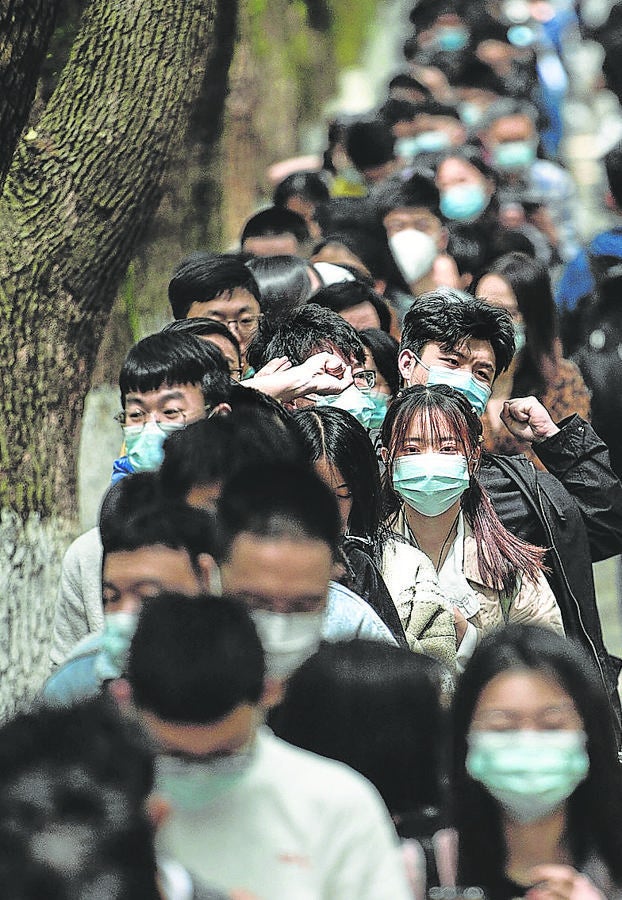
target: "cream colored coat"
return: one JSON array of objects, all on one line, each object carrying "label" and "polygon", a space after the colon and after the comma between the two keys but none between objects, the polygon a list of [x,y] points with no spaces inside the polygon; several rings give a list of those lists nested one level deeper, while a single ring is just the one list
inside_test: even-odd
[{"label": "cream colored coat", "polygon": [[[469,620],[477,629],[479,638],[484,633],[510,622],[538,624],[564,634],[560,609],[544,574],[540,573],[536,583],[520,577],[518,588],[510,598],[502,597],[499,591],[484,582],[478,568],[476,539],[465,521],[464,554],[463,570],[468,583],[476,595],[480,608]],[[424,556],[436,578],[441,601],[446,608],[453,609],[452,599],[443,595],[432,563],[422,552],[410,544],[398,540],[389,543],[383,559],[382,574],[406,630],[406,624],[413,613],[412,609],[417,603],[416,591],[412,591],[414,571],[416,580],[421,580],[420,566],[420,556]],[[397,537],[408,542],[410,537],[403,508],[387,523]],[[413,550],[418,556],[412,557]]]}]

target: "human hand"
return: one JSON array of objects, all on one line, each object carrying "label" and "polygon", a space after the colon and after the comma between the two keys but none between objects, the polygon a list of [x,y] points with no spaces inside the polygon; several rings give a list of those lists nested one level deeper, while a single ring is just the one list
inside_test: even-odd
[{"label": "human hand", "polygon": [[285,371],[291,368],[292,364],[286,355],[285,356],[277,357],[267,363],[253,376],[255,378],[273,374],[277,372]]},{"label": "human hand", "polygon": [[335,354],[324,351],[310,357],[301,365],[300,369],[305,371],[308,380],[304,394],[336,395],[341,393],[353,383],[352,368],[346,364],[340,357]]},{"label": "human hand", "polygon": [[541,865],[533,868],[530,872],[530,878],[535,885],[524,895],[529,900],[607,900],[604,896],[586,876],[582,875],[570,866],[558,865]]},{"label": "human hand", "polygon": [[554,423],[545,407],[535,398],[531,396],[524,398],[517,398],[505,402],[500,417],[511,434],[518,439],[532,443],[538,443],[558,433],[560,429]]}]

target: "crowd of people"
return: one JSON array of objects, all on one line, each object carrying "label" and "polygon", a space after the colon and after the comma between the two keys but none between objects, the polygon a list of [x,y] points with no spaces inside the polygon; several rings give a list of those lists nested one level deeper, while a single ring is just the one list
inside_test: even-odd
[{"label": "crowd of people", "polygon": [[[562,159],[566,42],[588,32],[577,8],[550,0],[422,0],[411,10],[402,70],[391,79],[381,105],[364,117],[332,121],[322,166],[289,172],[275,187],[272,205],[249,217],[236,250],[194,252],[179,263],[167,287],[173,321],[129,348],[120,375],[119,451],[96,526],[73,541],[63,560],[47,678],[32,708],[0,728],[0,883],[6,900],[424,900],[428,897],[549,900],[622,900],[622,713],[617,685],[621,664],[604,645],[591,563],[622,554],[622,489],[619,460],[589,419],[604,400],[591,353],[603,348],[615,323],[613,300],[622,278],[619,227],[581,247],[575,187]],[[622,143],[605,153],[609,207],[622,215]],[[615,30],[604,36],[606,69],[615,91]]]}]

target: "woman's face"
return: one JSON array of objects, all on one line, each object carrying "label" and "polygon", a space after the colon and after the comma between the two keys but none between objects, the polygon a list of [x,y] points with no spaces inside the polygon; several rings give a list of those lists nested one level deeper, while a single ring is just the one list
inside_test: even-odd
[{"label": "woman's face", "polygon": [[480,185],[487,195],[491,196],[494,190],[494,185],[474,166],[467,161],[454,157],[450,157],[440,164],[437,170],[436,181],[438,189],[442,193],[455,186],[472,185]]},{"label": "woman's face", "polygon": [[499,275],[491,273],[482,277],[479,282],[476,291],[476,297],[492,305],[503,309],[509,313],[512,319],[515,324],[522,323],[523,319],[522,315],[519,309],[517,299],[511,287],[507,281]]},{"label": "woman's face", "polygon": [[470,731],[575,731],[584,729],[582,720],[571,697],[553,677],[537,671],[517,669],[504,672],[491,679],[481,693],[475,707]]},{"label": "woman's face", "polygon": [[378,369],[373,356],[369,348],[365,348],[365,369],[374,371],[376,374],[376,380],[375,387],[371,390],[374,395],[383,394],[389,398],[393,397],[389,386],[384,377]]},{"label": "woman's face", "polygon": [[457,434],[451,423],[445,418],[438,418],[433,428],[428,413],[422,411],[413,415],[406,428],[402,439],[397,442],[392,454],[393,458],[417,454],[436,453],[466,456],[464,443],[461,436]]},{"label": "woman's face", "polygon": [[347,532],[349,518],[353,505],[353,497],[349,486],[339,469],[334,465],[325,456],[320,458],[313,464],[318,475],[327,485],[332,491],[337,501],[341,519],[341,529],[343,535]]}]

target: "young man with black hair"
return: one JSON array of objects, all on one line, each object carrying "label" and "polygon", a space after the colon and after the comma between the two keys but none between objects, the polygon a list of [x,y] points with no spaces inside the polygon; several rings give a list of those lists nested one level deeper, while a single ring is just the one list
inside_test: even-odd
[{"label": "young man with black hair", "polygon": [[107,681],[119,677],[123,670],[125,657],[140,605],[145,598],[164,590],[175,590],[191,595],[218,584],[213,557],[215,540],[212,521],[208,514],[163,494],[156,474],[146,473],[125,479],[111,489],[102,507],[99,528],[87,533],[91,538],[88,556],[91,566],[75,595],[65,595],[65,604],[57,610],[52,661],[64,662],[48,679],[43,690],[43,699],[50,703],[67,703],[99,692]]},{"label": "young man with black hair", "polygon": [[260,724],[265,711],[263,650],[246,608],[226,597],[179,598],[164,595],[144,606],[132,643],[128,671],[133,709],[152,739],[157,751],[156,791],[171,807],[158,836],[158,849],[174,857],[196,875],[224,890],[239,886],[270,900],[289,900],[300,897],[357,900],[405,900],[410,896],[399,848],[387,811],[367,781],[347,768],[284,743]]},{"label": "young man with black hair", "polygon": [[207,385],[225,390],[230,380],[228,368],[221,352],[215,346],[192,335],[159,332],[146,337],[131,348],[126,357],[119,376],[119,384],[122,409],[117,418],[122,428],[126,453],[114,461],[112,479],[113,483],[129,473],[156,470],[163,457],[163,444],[167,435],[204,416],[206,412],[204,390]]},{"label": "young man with black hair", "polygon": [[366,637],[396,643],[390,631],[369,604],[334,580],[340,569],[341,522],[335,496],[323,481],[306,465],[281,462],[247,466],[226,482],[217,505],[218,547],[217,554],[223,590],[247,602],[263,642],[269,677],[280,682],[316,650],[321,639],[336,640]]},{"label": "young man with black hair", "polygon": [[[561,609],[566,634],[578,638],[598,666],[619,724],[620,708],[617,690],[619,662],[610,657],[604,646],[595,595],[591,563],[618,554],[622,546],[622,485],[611,470],[607,449],[588,423],[574,415],[556,425],[536,397],[507,400],[500,416],[512,434],[531,442],[547,472],[536,471],[524,457],[507,457],[483,453],[479,479],[487,491],[504,526],[530,543],[550,548],[546,561],[549,568],[547,575]],[[466,395],[479,415],[484,412],[495,378],[508,368],[514,354],[514,332],[510,316],[503,310],[458,291],[440,289],[417,298],[405,318],[398,364],[405,385],[447,383]]]},{"label": "young man with black hair", "polygon": [[228,895],[199,886],[178,862],[155,857],[154,832],[164,802],[149,797],[154,785],[154,756],[141,729],[120,714],[113,704],[97,700],[61,709],[40,708],[12,719],[0,729],[0,878],[4,897],[13,900],[41,900],[52,896],[57,900],[69,900],[94,896],[149,900],[225,900]]},{"label": "young man with black hair", "polygon": [[257,256],[280,256],[284,255],[305,256],[309,239],[309,233],[307,225],[302,215],[284,207],[275,205],[259,212],[250,217],[244,226],[241,235],[240,242],[242,251]]},{"label": "young man with black hair", "polygon": [[233,254],[213,254],[202,252],[195,252],[180,262],[168,286],[169,300],[175,319],[203,317],[212,318],[224,323],[238,339],[243,357],[257,330],[262,317],[260,292],[255,280],[241,258]]}]

